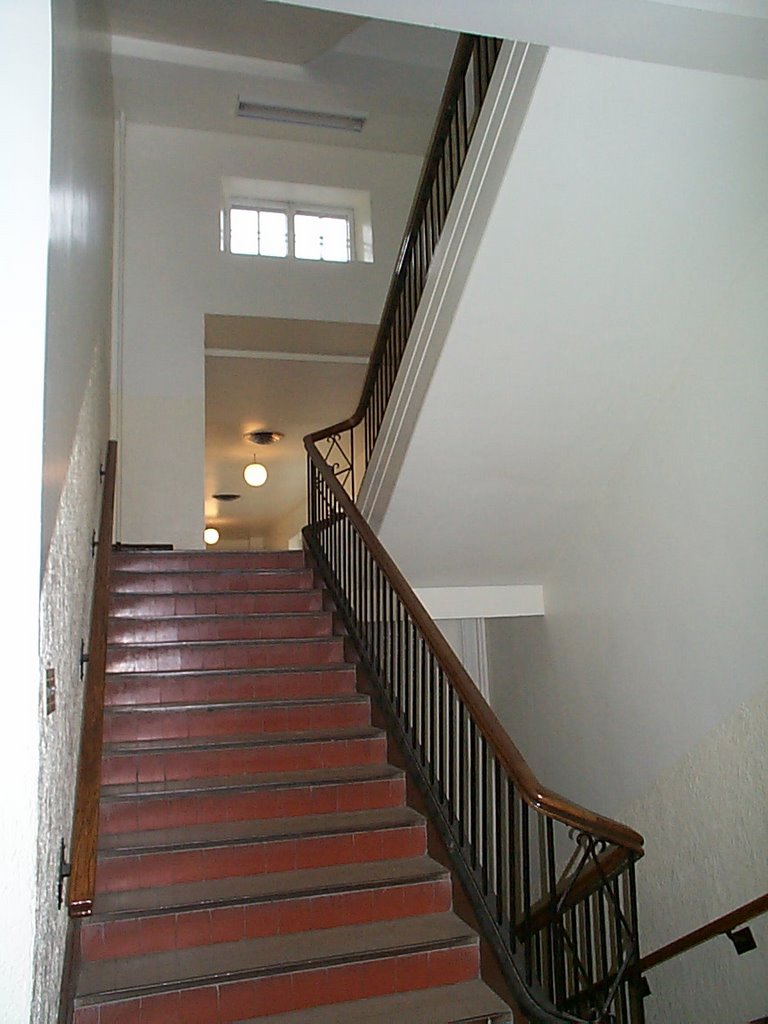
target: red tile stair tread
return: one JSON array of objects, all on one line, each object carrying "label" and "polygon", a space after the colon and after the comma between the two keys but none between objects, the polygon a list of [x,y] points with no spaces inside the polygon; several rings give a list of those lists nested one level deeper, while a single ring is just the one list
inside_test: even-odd
[{"label": "red tile stair tread", "polygon": [[169,702],[111,706],[107,709],[106,714],[117,716],[136,714],[154,714],[168,712],[230,710],[236,708],[259,708],[321,706],[333,706],[355,704],[365,704],[370,700],[366,694],[352,693],[327,696],[272,697],[261,699],[206,702]]},{"label": "red tile stair tread", "polygon": [[116,671],[106,672],[106,684],[123,681],[138,681],[155,678],[168,680],[178,677],[182,678],[216,676],[261,676],[332,672],[337,671],[354,673],[354,666],[344,661],[302,665],[296,667],[280,666],[226,668],[162,670]]},{"label": "red tile stair tread", "polygon": [[[225,639],[144,641],[127,643],[122,641],[108,644],[108,652],[124,651],[129,654],[139,649],[159,649],[164,650],[175,647],[196,649],[204,647],[241,647],[252,646],[261,648],[279,646],[322,644],[326,645],[341,644],[342,638],[337,635],[317,636],[279,637],[259,639],[247,638]],[[118,674],[125,674],[131,670],[119,670]]]},{"label": "red tile stair tread", "polygon": [[482,981],[468,981],[457,984],[394,994],[346,1003],[336,1003],[320,1007],[244,1020],[239,1024],[362,1024],[391,1024],[396,1021],[400,1024],[471,1024],[485,1024],[490,1019],[496,1024],[506,1024],[513,1021],[512,1010]]},{"label": "red tile stair tread", "polygon": [[423,825],[425,820],[416,812],[407,807],[387,807],[372,810],[331,813],[290,818],[256,819],[241,821],[199,824],[171,828],[100,835],[99,858],[145,853],[157,850],[192,848],[205,848],[318,835],[329,835],[383,829],[395,829]]},{"label": "red tile stair tread", "polygon": [[148,913],[178,912],[189,909],[204,909],[234,903],[272,901],[340,892],[349,892],[389,885],[402,885],[414,882],[433,881],[449,877],[444,867],[425,855],[403,859],[356,863],[247,876],[240,876],[132,890],[97,894],[91,920],[95,922]]},{"label": "red tile stair tread", "polygon": [[408,953],[477,945],[477,934],[452,912],[445,912],[421,917],[353,925],[316,932],[306,932],[177,950],[107,961],[97,961],[83,964],[78,982],[78,1003],[97,1002],[172,988],[221,983],[231,980],[326,966],[339,963],[357,962]]},{"label": "red tile stair tread", "polygon": [[310,731],[299,731],[249,734],[225,735],[210,737],[178,737],[143,740],[127,740],[104,743],[104,757],[124,754],[135,756],[144,753],[181,752],[189,750],[220,749],[288,744],[301,744],[323,742],[346,742],[359,739],[380,739],[386,734],[374,726],[358,726]]},{"label": "red tile stair tread", "polygon": [[[228,613],[208,613],[134,616],[126,617],[110,616],[108,626],[108,642],[111,647],[116,644],[173,643],[186,643],[195,641],[177,637],[155,640],[150,637],[146,640],[140,636],[141,631],[182,629],[190,626],[209,627],[220,627],[223,635],[229,627],[233,626],[258,628],[267,625],[278,627],[290,624],[296,627],[297,636],[260,637],[256,639],[286,639],[315,638],[312,627],[331,629],[332,615],[324,610],[289,610],[280,612]],[[204,642],[230,641],[230,637],[222,635],[218,637],[214,636]],[[305,630],[303,634],[298,631]]]},{"label": "red tile stair tread", "polygon": [[[223,569],[189,570],[167,570],[158,572],[125,569],[112,569],[110,584],[112,595],[132,595],[136,594],[153,595],[211,593],[228,593],[312,590],[316,585],[313,573],[306,569],[234,570]],[[232,587],[234,581],[237,585]]]},{"label": "red tile stair tread", "polygon": [[254,774],[216,776],[178,780],[166,780],[132,783],[121,783],[102,786],[101,797],[104,802],[118,802],[124,799],[166,797],[170,794],[176,796],[205,792],[210,794],[263,789],[268,788],[272,790],[291,787],[335,785],[371,781],[399,779],[405,777],[401,770],[387,763],[334,768],[322,768],[291,772],[269,772]]},{"label": "red tile stair tread", "polygon": [[[164,618],[191,615],[213,615],[224,614],[247,615],[270,614],[294,611],[294,605],[304,606],[303,611],[322,610],[322,591],[316,588],[297,587],[275,591],[255,590],[229,591],[161,592],[148,592],[112,593],[110,601],[110,618],[119,621],[132,621],[157,615]],[[190,611],[178,611],[179,607],[193,609]],[[199,611],[204,607],[213,607],[210,611]]]},{"label": "red tile stair tread", "polygon": [[152,551],[120,550],[112,552],[112,564],[140,565],[144,563],[151,567],[146,571],[168,571],[168,566],[186,561],[223,564],[232,563],[235,567],[248,566],[258,567],[271,562],[301,566],[305,565],[304,551],[291,549],[280,550],[227,552],[202,549],[174,549],[166,551]]}]

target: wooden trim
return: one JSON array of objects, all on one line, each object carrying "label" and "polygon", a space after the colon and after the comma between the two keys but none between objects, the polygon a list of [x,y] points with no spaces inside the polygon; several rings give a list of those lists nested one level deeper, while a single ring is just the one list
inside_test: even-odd
[{"label": "wooden trim", "polygon": [[542,786],[494,713],[391,558],[340,484],[316,447],[313,434],[304,439],[305,448],[316,469],[388,579],[402,603],[448,676],[458,695],[467,708],[500,764],[515,783],[523,800],[536,810],[547,816],[640,855],[643,851],[643,837],[628,826],[589,810]]},{"label": "wooden trim", "polygon": [[720,935],[725,934],[754,918],[768,912],[768,893],[755,899],[658,949],[644,957],[638,963],[636,969],[637,973],[642,973]]},{"label": "wooden trim", "polygon": [[107,450],[96,560],[88,651],[89,658],[85,680],[83,715],[71,847],[71,870],[67,898],[69,917],[89,916],[93,909],[97,852],[106,663],[110,559],[113,523],[116,468],[117,442],[110,439]]}]

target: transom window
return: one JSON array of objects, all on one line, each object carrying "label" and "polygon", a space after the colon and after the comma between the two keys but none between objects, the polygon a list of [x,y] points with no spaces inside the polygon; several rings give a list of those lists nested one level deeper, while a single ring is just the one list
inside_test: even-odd
[{"label": "transom window", "polygon": [[351,211],[337,210],[312,210],[285,204],[276,205],[234,201],[224,213],[222,237],[222,249],[238,255],[256,255],[283,258],[291,256],[299,259],[334,262],[348,262],[352,261],[353,220]]}]

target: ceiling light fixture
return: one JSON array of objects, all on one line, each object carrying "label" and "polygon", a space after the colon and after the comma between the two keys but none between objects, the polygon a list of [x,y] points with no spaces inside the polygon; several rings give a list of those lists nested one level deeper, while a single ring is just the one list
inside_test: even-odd
[{"label": "ceiling light fixture", "polygon": [[209,545],[215,545],[220,540],[220,533],[216,528],[208,527],[204,531],[203,536],[205,543]]},{"label": "ceiling light fixture", "polygon": [[245,439],[256,445],[263,446],[274,444],[280,441],[285,435],[279,431],[259,430],[254,430],[248,432],[243,435]]},{"label": "ceiling light fixture", "polygon": [[263,485],[266,481],[268,476],[266,467],[254,461],[250,464],[246,465],[243,472],[243,476],[247,484],[252,487],[258,487]]},{"label": "ceiling light fixture", "polygon": [[325,128],[356,132],[362,131],[367,119],[365,115],[349,113],[338,113],[294,108],[265,104],[245,99],[239,96],[236,111],[236,116],[279,123]]}]

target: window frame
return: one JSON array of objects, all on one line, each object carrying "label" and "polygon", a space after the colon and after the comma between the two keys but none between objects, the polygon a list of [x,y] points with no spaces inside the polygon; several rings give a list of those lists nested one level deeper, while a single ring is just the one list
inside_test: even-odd
[{"label": "window frame", "polygon": [[[221,213],[220,238],[220,247],[221,251],[233,256],[259,257],[269,259],[298,259],[305,263],[346,265],[356,261],[355,242],[355,217],[353,208],[326,206],[311,203],[271,200],[261,200],[257,198],[234,196],[229,198]],[[263,213],[284,213],[287,218],[287,251],[285,256],[277,256],[259,253],[243,253],[231,252],[231,213],[233,209]],[[347,260],[340,260],[316,259],[296,256],[294,220],[296,215],[333,218],[345,221],[347,238]]]}]

